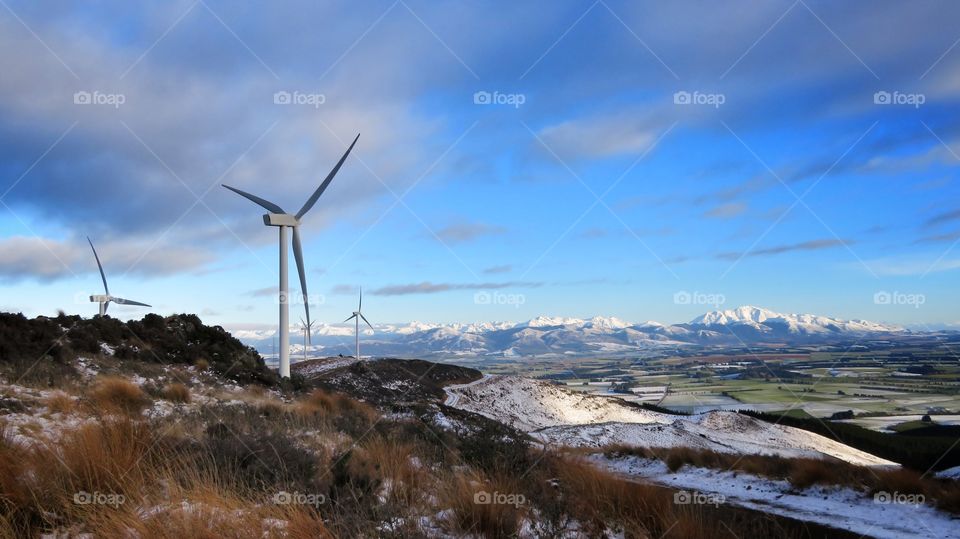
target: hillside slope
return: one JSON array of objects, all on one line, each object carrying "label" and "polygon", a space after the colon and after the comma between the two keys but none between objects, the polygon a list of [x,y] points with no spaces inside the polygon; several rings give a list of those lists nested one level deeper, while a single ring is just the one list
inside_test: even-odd
[{"label": "hillside slope", "polygon": [[735,412],[715,411],[692,416],[678,416],[643,410],[617,399],[578,393],[547,382],[518,377],[490,376],[474,383],[446,388],[449,394],[448,402],[454,406],[492,418],[528,432],[544,442],[565,446],[594,447],[617,444],[656,448],[685,446],[730,453],[768,454],[792,457],[810,456],[833,457],[855,464],[877,466],[897,466],[893,462],[883,459],[804,430],[767,423]]}]

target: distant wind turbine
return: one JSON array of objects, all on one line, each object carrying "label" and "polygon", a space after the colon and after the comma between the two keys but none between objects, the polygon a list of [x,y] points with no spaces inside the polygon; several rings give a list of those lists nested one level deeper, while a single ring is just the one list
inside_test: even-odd
[{"label": "distant wind turbine", "polygon": [[279,319],[280,341],[279,372],[281,377],[290,377],[289,338],[288,266],[287,229],[293,228],[292,243],[300,281],[307,323],[310,324],[310,318],[307,289],[299,229],[301,219],[313,206],[323,193],[339,170],[359,138],[359,133],[341,158],[325,179],[296,214],[288,214],[279,206],[269,201],[227,185],[222,186],[257,204],[270,212],[262,216],[265,226],[274,226],[279,228],[280,261],[279,290]]},{"label": "distant wind turbine", "polygon": [[152,307],[147,304],[117,297],[110,295],[104,271],[98,255],[89,237],[87,238],[95,257],[104,287],[105,294],[99,295],[90,295],[90,301],[99,303],[99,316],[105,316],[109,303],[112,302],[123,305],[131,305],[148,307]]},{"label": "distant wind turbine", "polygon": [[363,315],[361,311],[362,303],[362,289],[361,287],[357,312],[356,310],[343,322],[347,322],[351,319],[355,320],[356,351],[356,359],[361,360],[360,352],[359,337],[359,320],[363,319],[372,330],[374,328],[367,319]]},{"label": "distant wind turbine", "polygon": [[301,317],[301,329],[304,333],[303,352],[303,360],[306,361],[307,359],[307,346],[310,341],[310,337],[312,329],[312,325],[316,322],[314,320],[308,324]]}]

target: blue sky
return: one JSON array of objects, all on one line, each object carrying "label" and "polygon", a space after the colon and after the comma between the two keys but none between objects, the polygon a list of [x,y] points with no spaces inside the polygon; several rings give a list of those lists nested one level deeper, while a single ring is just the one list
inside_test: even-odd
[{"label": "blue sky", "polygon": [[[685,321],[709,309],[751,304],[776,310],[895,322],[923,328],[959,323],[960,211],[958,100],[960,96],[960,6],[949,2],[463,2],[193,2],[101,2],[86,8],[67,1],[3,1],[0,22],[0,308],[32,315],[96,310],[85,298],[100,285],[84,235],[98,244],[114,294],[154,304],[156,313],[196,312],[209,321],[233,327],[269,325],[276,320],[277,232],[262,225],[260,208],[219,187],[224,182],[271,199],[291,211],[298,209],[358,132],[362,135],[352,156],[302,225],[314,319],[332,324],[348,316],[363,285],[369,318],[374,322],[520,320],[542,315]],[[276,104],[277,91],[300,97],[304,104]],[[114,316],[141,317],[146,310],[112,307]],[[75,103],[76,92],[88,92],[101,103]]]}]

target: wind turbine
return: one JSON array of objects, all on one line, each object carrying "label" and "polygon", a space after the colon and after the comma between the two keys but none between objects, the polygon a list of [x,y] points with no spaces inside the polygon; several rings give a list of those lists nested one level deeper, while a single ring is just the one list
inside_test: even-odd
[{"label": "wind turbine", "polygon": [[152,307],[144,303],[121,298],[110,295],[104,271],[101,264],[99,257],[89,237],[87,237],[88,241],[93,251],[104,286],[105,293],[101,295],[90,295],[90,301],[99,303],[99,315],[104,317],[110,302],[125,305],[131,305],[148,307]]},{"label": "wind turbine", "polygon": [[359,330],[359,320],[362,318],[372,330],[374,328],[367,319],[363,315],[361,311],[362,303],[362,287],[360,290],[360,296],[357,311],[354,311],[351,316],[347,318],[344,322],[348,322],[351,318],[355,320],[356,351],[356,359],[360,360]]},{"label": "wind turbine", "polygon": [[227,185],[222,186],[267,209],[269,213],[263,215],[263,221],[266,226],[274,226],[279,228],[280,263],[279,274],[279,320],[280,340],[279,373],[281,377],[290,377],[289,338],[288,268],[287,229],[292,228],[292,243],[300,281],[307,323],[310,322],[307,288],[299,230],[301,219],[313,206],[337,173],[359,138],[359,133],[342,157],[320,185],[296,214],[288,214],[279,206],[269,201]]},{"label": "wind turbine", "polygon": [[306,361],[307,359],[307,346],[310,341],[310,337],[312,329],[312,325],[316,322],[314,320],[308,324],[301,317],[301,328],[304,333],[304,339],[303,360]]}]

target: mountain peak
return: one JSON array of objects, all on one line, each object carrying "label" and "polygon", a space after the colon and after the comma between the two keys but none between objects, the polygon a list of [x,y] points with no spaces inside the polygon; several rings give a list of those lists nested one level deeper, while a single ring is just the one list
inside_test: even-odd
[{"label": "mountain peak", "polygon": [[689,324],[698,325],[721,325],[740,322],[746,322],[761,323],[768,319],[780,318],[784,318],[788,316],[766,309],[748,305],[747,305],[728,310],[720,310],[708,312],[692,320]]},{"label": "mountain peak", "polygon": [[553,317],[541,315],[522,324],[520,326],[533,328],[542,327],[549,327],[573,325],[578,327],[582,326],[584,323],[583,319],[563,317]]},{"label": "mountain peak", "polygon": [[632,324],[619,319],[615,317],[610,317],[594,316],[584,325],[598,329],[617,330],[632,326]]}]

